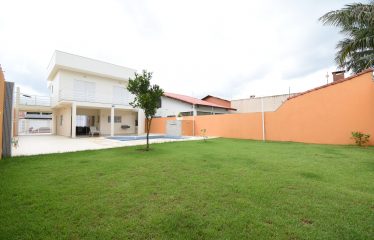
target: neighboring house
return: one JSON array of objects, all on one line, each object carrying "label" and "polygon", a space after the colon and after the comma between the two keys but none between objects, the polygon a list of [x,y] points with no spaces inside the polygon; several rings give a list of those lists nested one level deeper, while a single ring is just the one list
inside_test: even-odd
[{"label": "neighboring house", "polygon": [[262,112],[262,110],[265,112],[270,112],[275,111],[290,97],[296,95],[295,93],[291,94],[287,94],[270,96],[260,97],[252,97],[244,99],[232,100],[231,101],[231,105],[232,107],[237,109],[237,113],[245,113],[258,112]]},{"label": "neighboring house", "polygon": [[128,104],[133,100],[133,96],[126,89],[130,77],[134,77],[135,70],[128,68],[92,59],[59,51],[55,51],[49,64],[47,78],[51,96],[48,101],[39,102],[40,96],[29,96],[33,100],[29,102],[22,102],[21,93],[17,102],[16,111],[43,112],[51,112],[52,123],[51,132],[58,135],[74,137],[81,134],[88,134],[89,127],[96,127],[103,135],[127,134],[144,133],[144,115],[142,111],[134,108]]},{"label": "neighboring house", "polygon": [[[253,96],[245,99],[231,100],[231,107],[236,108],[238,113],[262,112],[262,108],[264,112],[271,112],[276,111],[286,100],[300,94],[298,93],[292,93],[288,94],[276,95],[272,96],[258,97]],[[333,82],[338,82],[345,79],[345,70],[332,72]]]},{"label": "neighboring house", "polygon": [[172,93],[165,92],[163,97],[161,97],[161,106],[156,113],[156,117],[166,117],[177,116],[180,114],[183,116],[212,115],[213,114],[224,114],[229,113],[230,110],[236,110],[232,108],[227,106],[226,106],[206,101],[196,98],[184,95]]},{"label": "neighboring house", "polygon": [[202,98],[202,100],[213,103],[223,106],[225,106],[229,108],[231,108],[231,101],[224,99],[214,96],[210,95],[205,96],[207,97]]}]

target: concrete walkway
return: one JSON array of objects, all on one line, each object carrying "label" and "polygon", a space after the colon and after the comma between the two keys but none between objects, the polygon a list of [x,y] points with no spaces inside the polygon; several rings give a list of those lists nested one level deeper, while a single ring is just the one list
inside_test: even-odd
[{"label": "concrete walkway", "polygon": [[[17,148],[12,147],[12,156],[33,155],[53,153],[71,152],[78,151],[87,150],[102,149],[118,147],[129,146],[142,145],[146,144],[146,140],[141,140],[121,141],[108,139],[104,137],[91,137],[75,138],[75,139],[67,137],[52,135],[40,135],[36,136],[19,136],[19,143]],[[201,140],[201,137],[192,137],[187,139],[150,139],[150,143],[158,143],[180,141]]]}]

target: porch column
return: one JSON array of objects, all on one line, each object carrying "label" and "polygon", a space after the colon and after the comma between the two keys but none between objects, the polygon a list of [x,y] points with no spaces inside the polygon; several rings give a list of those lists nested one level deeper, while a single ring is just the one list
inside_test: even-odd
[{"label": "porch column", "polygon": [[145,115],[143,110],[141,109],[139,109],[138,112],[138,125],[137,134],[140,135],[145,133]]},{"label": "porch column", "polygon": [[71,119],[72,119],[71,124],[71,137],[74,138],[76,137],[76,102],[74,102],[72,103],[71,116],[72,116]]},{"label": "porch column", "polygon": [[52,110],[52,115],[51,113],[52,118],[51,122],[52,126],[51,125],[52,129],[51,127],[51,132],[54,136],[56,133],[57,118],[56,114],[57,114],[56,110]]},{"label": "porch column", "polygon": [[19,131],[18,133],[19,127],[19,111],[18,107],[16,108],[14,108],[13,115],[13,136],[15,137],[19,135]]},{"label": "porch column", "polygon": [[20,89],[18,86],[16,89],[16,100],[14,108],[13,117],[13,136],[18,136],[19,117],[19,113],[20,97]]},{"label": "porch column", "polygon": [[111,120],[110,125],[111,123],[110,130],[111,128],[110,135],[113,136],[114,136],[114,105],[112,105],[111,110]]},{"label": "porch column", "polygon": [[193,116],[197,116],[197,113],[195,104],[193,104],[192,107]]}]

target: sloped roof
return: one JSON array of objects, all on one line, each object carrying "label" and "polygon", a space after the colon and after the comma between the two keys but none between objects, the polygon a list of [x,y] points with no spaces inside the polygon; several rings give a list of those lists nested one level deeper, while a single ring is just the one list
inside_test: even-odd
[{"label": "sloped roof", "polygon": [[230,100],[225,99],[218,97],[210,95],[208,95],[202,98],[202,100],[204,100],[210,97],[222,100],[228,102],[230,102]]},{"label": "sloped roof", "polygon": [[359,73],[353,75],[349,77],[336,81],[320,86],[306,91],[290,97],[289,96],[288,100],[291,99],[298,97],[311,92],[316,91],[320,89],[324,88],[337,84],[347,81],[364,74],[371,72],[373,72],[374,70],[373,68],[369,68]]},{"label": "sloped roof", "polygon": [[235,109],[220,105],[206,101],[196,98],[184,95],[172,93],[166,92],[165,91],[164,96],[181,101],[191,104],[198,105],[213,107],[226,109],[233,110],[237,110]]}]

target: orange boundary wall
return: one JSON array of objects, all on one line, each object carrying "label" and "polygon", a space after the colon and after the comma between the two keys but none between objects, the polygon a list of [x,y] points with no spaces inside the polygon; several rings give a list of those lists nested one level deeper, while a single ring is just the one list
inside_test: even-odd
[{"label": "orange boundary wall", "polygon": [[2,157],[2,145],[3,123],[4,105],[5,91],[5,80],[1,66],[0,67],[0,160]]},{"label": "orange boundary wall", "polygon": [[[265,112],[265,140],[302,142],[309,143],[332,144],[353,144],[351,137],[351,131],[360,131],[371,135],[369,144],[374,146],[374,84],[372,68],[354,76],[314,89],[308,91],[297,96],[291,98],[284,103],[276,112]],[[207,129],[207,136],[217,136],[230,138],[253,139],[262,140],[262,120],[261,113],[244,113],[242,114],[232,114],[200,116],[195,116],[195,135],[200,135],[200,129]],[[165,133],[166,121],[176,118],[157,118],[152,120],[151,133]],[[193,117],[184,117],[183,120],[193,120]]]}]

